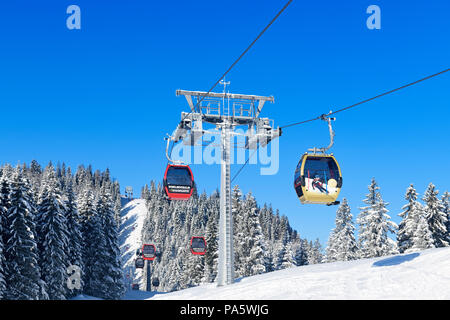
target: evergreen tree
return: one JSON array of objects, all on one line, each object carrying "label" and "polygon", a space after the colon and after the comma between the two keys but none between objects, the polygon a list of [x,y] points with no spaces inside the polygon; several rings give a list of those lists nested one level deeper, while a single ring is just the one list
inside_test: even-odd
[{"label": "evergreen tree", "polygon": [[299,243],[295,252],[295,257],[296,265],[298,266],[307,265],[308,263],[308,259],[307,240],[305,239],[299,239]]},{"label": "evergreen tree", "polygon": [[309,248],[310,246],[310,248],[308,256],[308,264],[315,264],[322,263],[324,258],[323,257],[322,251],[322,247],[319,241],[319,239],[316,239],[313,244],[311,241]]},{"label": "evergreen tree", "polygon": [[16,300],[37,300],[43,296],[42,289],[43,285],[40,280],[40,272],[38,264],[38,254],[37,250],[34,215],[35,215],[35,208],[33,205],[32,198],[28,181],[23,178],[21,169],[17,167],[13,174],[11,183],[10,204],[7,215],[7,224],[9,227],[6,231],[5,259],[6,263],[6,267],[7,299]]},{"label": "evergreen tree", "polygon": [[394,222],[390,221],[390,216],[386,214],[389,211],[385,208],[389,203],[384,202],[379,191],[378,193],[379,188],[374,178],[369,186],[369,193],[363,201],[367,206],[359,208],[361,211],[356,222],[360,225],[359,239],[360,255],[362,258],[377,257],[393,254],[397,252],[396,243],[388,237],[388,233],[395,233],[395,231],[398,227]]},{"label": "evergreen tree", "polygon": [[340,261],[348,261],[357,259],[358,252],[357,241],[356,243],[354,232],[355,228],[353,224],[351,210],[345,197],[337,210],[335,222],[336,226],[330,235],[327,248],[326,260],[327,262]]},{"label": "evergreen tree", "polygon": [[93,296],[101,297],[103,293],[107,291],[106,287],[103,280],[104,276],[104,272],[101,259],[99,257],[105,249],[105,236],[103,232],[102,220],[96,210],[96,205],[93,193],[90,187],[85,187],[84,191],[79,195],[77,204],[80,216],[81,229],[83,240],[83,245],[82,258],[84,265],[83,275],[84,293]]},{"label": "evergreen tree", "polygon": [[[83,239],[81,231],[80,218],[76,202],[76,198],[73,189],[73,184],[72,180],[67,180],[66,185],[66,192],[65,201],[67,230],[68,234],[67,257],[68,266],[72,265],[80,267],[81,275],[83,274],[83,263],[82,259],[83,245]],[[67,294],[70,298],[82,292],[83,284],[83,275],[80,280],[80,289],[72,288],[74,289],[69,289]]]},{"label": "evergreen tree", "polygon": [[[218,252],[218,233],[219,211],[217,206],[214,211],[210,206],[210,212],[208,220],[206,227],[206,235],[205,239],[207,244],[207,250],[205,254],[205,278],[204,276],[206,282],[213,282],[216,278],[217,274]],[[211,202],[215,200],[210,200]]]},{"label": "evergreen tree", "polygon": [[5,298],[7,293],[6,288],[6,281],[5,258],[4,251],[5,247],[6,235],[8,231],[7,219],[7,215],[10,205],[10,183],[6,175],[6,172],[0,171],[0,300]]},{"label": "evergreen tree", "polygon": [[450,243],[450,193],[446,191],[443,195],[441,200],[442,204],[442,211],[447,218],[446,228],[447,232],[447,242]]},{"label": "evergreen tree", "polygon": [[255,198],[250,194],[246,197],[245,210],[248,212],[243,216],[247,217],[247,225],[249,233],[247,239],[247,245],[249,248],[247,263],[246,263],[248,275],[254,275],[261,274],[266,272],[266,248],[264,236],[262,230],[260,223],[259,216],[259,210]]},{"label": "evergreen tree", "polygon": [[411,243],[413,244],[408,248],[404,251],[407,253],[419,251],[430,248],[434,248],[434,242],[432,234],[430,230],[426,219],[424,215],[421,215],[417,224],[417,228],[413,235]]},{"label": "evergreen tree", "polygon": [[48,296],[51,300],[61,300],[65,298],[67,288],[66,283],[68,260],[66,253],[66,249],[68,245],[68,235],[64,204],[59,184],[57,180],[53,166],[50,163],[44,172],[44,178],[42,182],[38,206],[37,224],[38,246],[40,254],[40,260],[41,276],[47,285],[46,289]]},{"label": "evergreen tree", "polygon": [[292,243],[287,241],[282,243],[282,249],[280,250],[279,257],[279,268],[281,269],[285,269],[290,268],[296,266],[294,253],[292,249]]},{"label": "evergreen tree", "polygon": [[448,221],[442,203],[438,197],[438,192],[435,187],[432,183],[430,183],[424,195],[423,200],[425,203],[425,209],[428,226],[432,234],[435,247],[445,247],[449,245],[446,225]]},{"label": "evergreen tree", "polygon": [[202,281],[204,273],[205,267],[205,257],[201,255],[194,255],[187,251],[186,252],[186,259],[185,270],[183,276],[186,278],[185,283],[186,283],[185,288],[199,285]]},{"label": "evergreen tree", "polygon": [[100,296],[105,299],[118,299],[123,295],[124,291],[123,276],[120,261],[120,251],[118,241],[118,234],[117,225],[115,219],[114,205],[112,197],[108,189],[105,186],[101,188],[101,192],[97,204],[97,212],[102,223],[102,229],[104,248],[99,248],[98,259],[98,263],[102,265],[104,275],[102,286],[105,289]]},{"label": "evergreen tree", "polygon": [[247,230],[244,216],[243,215],[243,206],[242,195],[241,191],[237,185],[233,189],[231,198],[232,205],[233,227],[233,247],[235,254],[234,258],[235,268],[235,277],[237,278],[244,277],[246,273],[246,269],[245,265],[246,261],[246,257],[249,257],[245,253],[246,248],[245,239],[246,234]]},{"label": "evergreen tree", "polygon": [[400,253],[404,252],[408,249],[412,247],[414,234],[417,229],[417,225],[419,221],[419,205],[420,205],[417,201],[418,195],[412,183],[408,188],[405,195],[405,199],[409,202],[402,207],[403,212],[398,215],[403,219],[398,225],[397,240],[398,248]]}]

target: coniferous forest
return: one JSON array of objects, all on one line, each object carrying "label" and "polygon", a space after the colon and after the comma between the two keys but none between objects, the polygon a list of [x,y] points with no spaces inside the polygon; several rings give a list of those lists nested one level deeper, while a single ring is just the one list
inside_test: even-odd
[{"label": "coniferous forest", "polygon": [[118,243],[118,225],[120,210],[120,187],[118,182],[112,180],[108,170],[92,172],[92,168],[80,166],[74,174],[64,164],[54,167],[52,163],[43,168],[34,160],[30,165],[19,165],[15,167],[4,165],[0,171],[0,298],[9,300],[68,299],[82,292],[86,294],[106,299],[119,299],[124,293],[123,277],[120,262],[120,253]]},{"label": "coniferous forest", "polygon": [[[0,167],[0,300],[70,299],[80,293],[105,299],[120,299],[126,291],[122,267],[119,238],[121,199],[119,182],[112,179],[109,170],[94,172],[91,166],[79,166],[75,172],[64,165],[49,163],[45,168],[33,160],[29,166],[25,164],[13,167],[7,164]],[[236,185],[232,192],[232,206],[234,229],[235,277],[240,278],[302,265],[361,259],[449,246],[450,242],[450,193],[444,192],[441,196],[431,182],[421,197],[412,184],[406,188],[402,210],[398,215],[402,219],[398,225],[391,220],[387,202],[383,200],[379,185],[373,178],[355,220],[347,199],[343,198],[336,210],[335,228],[331,232],[325,250],[318,240],[312,241],[301,238],[299,233],[290,226],[288,218],[267,204],[259,205],[252,193],[244,195]],[[147,210],[141,237],[142,243],[154,243],[157,248],[157,258],[152,265],[152,277],[159,280],[158,291],[169,292],[215,281],[217,274],[219,207],[219,195],[217,191],[209,195],[195,191],[189,201],[168,201],[160,184],[153,181],[140,190]],[[208,248],[204,256],[192,255],[188,247],[191,236],[205,236]]]},{"label": "coniferous forest", "polygon": [[[158,291],[173,291],[215,281],[217,274],[219,214],[220,208],[219,195],[218,190],[209,196],[205,193],[198,195],[196,191],[188,201],[170,201],[166,200],[161,184],[151,183],[149,188],[146,184],[142,191],[143,197],[146,201],[147,213],[142,231],[142,243],[152,243],[156,245],[158,253],[158,257],[152,265],[152,277],[159,280]],[[299,233],[290,226],[288,219],[270,206],[265,203],[261,208],[251,193],[244,196],[236,185],[232,192],[232,208],[234,229],[235,277],[240,278],[301,265],[319,263],[323,258],[321,245],[318,240],[314,242],[300,238]],[[204,256],[193,255],[189,249],[189,242],[192,236],[200,236],[205,238],[208,248]]]},{"label": "coniferous forest", "polygon": [[336,227],[331,231],[328,241],[324,262],[343,261],[384,256],[401,253],[410,253],[432,248],[448,247],[450,243],[450,194],[446,191],[439,197],[439,192],[433,183],[429,183],[421,199],[413,184],[408,186],[404,195],[404,204],[401,211],[398,215],[402,219],[398,225],[392,221],[387,208],[389,204],[383,200],[380,189],[374,177],[368,187],[369,192],[363,200],[364,206],[359,208],[359,213],[356,218],[357,232],[349,204],[344,197],[337,211],[335,222]]}]

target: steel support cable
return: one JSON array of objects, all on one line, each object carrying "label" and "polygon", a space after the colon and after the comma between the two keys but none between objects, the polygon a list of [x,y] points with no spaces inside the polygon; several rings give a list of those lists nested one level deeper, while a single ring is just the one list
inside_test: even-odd
[{"label": "steel support cable", "polygon": [[252,42],[241,54],[225,72],[215,83],[207,92],[201,99],[199,99],[195,107],[194,106],[194,110],[204,98],[204,97],[212,91],[222,79],[226,78],[225,77],[232,69],[260,38],[267,30],[277,19],[281,14],[289,5],[293,0],[289,0],[284,6],[277,14],[269,23],[258,35]]},{"label": "steel support cable", "polygon": [[[394,89],[388,91],[380,94],[371,98],[361,101],[346,107],[330,113],[326,114],[326,116],[334,115],[335,114],[355,107],[373,100],[400,90],[416,84],[421,82],[432,78],[447,72],[450,71],[450,69],[446,69],[444,70],[439,72],[428,76],[424,78],[415,81]],[[280,129],[283,129],[289,127],[298,125],[317,120],[322,119],[322,115],[308,120],[307,120],[290,124],[280,127]]]},{"label": "steel support cable", "polygon": [[[192,111],[196,109],[207,95],[218,85],[221,80],[225,78],[225,77],[242,58],[251,48],[261,37],[267,30],[278,18],[282,13],[289,5],[293,0],[289,0],[283,7],[276,15],[266,26],[251,43],[241,54],[232,64],[225,72],[214,84],[207,92],[207,93],[199,98],[198,98],[197,102],[192,110],[186,114],[180,122],[181,124],[192,112]],[[173,147],[173,143],[169,153],[171,156],[171,154]]]},{"label": "steel support cable", "polygon": [[[413,85],[432,78],[442,74],[450,71],[450,68],[449,68],[421,79],[415,81],[394,89],[388,91],[368,99],[359,102],[338,110],[324,115],[321,115],[315,118],[294,123],[280,127],[280,129],[307,123],[313,121],[322,119],[326,116],[327,117],[334,114],[344,111],[381,97],[400,90]],[[255,152],[254,152],[241,167],[231,180],[232,183],[248,163],[251,158]]]},{"label": "steel support cable", "polygon": [[256,153],[257,149],[257,147],[253,152],[247,159],[246,161],[236,173],[230,181],[230,185],[231,184],[244,168],[248,163],[252,156]]}]

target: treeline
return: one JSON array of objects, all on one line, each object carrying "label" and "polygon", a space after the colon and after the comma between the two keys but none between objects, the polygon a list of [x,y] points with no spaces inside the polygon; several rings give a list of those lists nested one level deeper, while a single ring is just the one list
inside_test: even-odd
[{"label": "treeline", "polygon": [[[217,275],[218,245],[218,234],[220,203],[219,192],[215,192],[208,197],[205,193],[198,195],[196,191],[188,201],[170,201],[166,200],[162,186],[152,182],[149,188],[146,184],[142,191],[142,197],[146,199],[147,213],[142,231],[142,243],[155,243],[160,255],[152,264],[152,278],[158,278],[159,284],[158,291],[173,291],[215,281]],[[235,186],[232,195],[232,209],[234,229],[235,277],[240,278],[295,266],[318,263],[323,259],[321,246],[318,240],[314,242],[303,239],[289,224],[288,218],[265,204],[261,207],[251,193],[243,196],[238,186]],[[190,240],[192,236],[204,236],[207,243],[207,251],[204,256],[192,255],[189,249]]]},{"label": "treeline", "polygon": [[358,228],[358,239],[356,239],[356,229],[350,207],[346,199],[343,200],[336,214],[335,227],[330,234],[324,261],[326,262],[356,260],[356,259],[377,257],[393,254],[414,252],[432,248],[446,247],[450,245],[450,193],[444,192],[441,197],[433,184],[429,184],[420,202],[418,193],[412,184],[408,187],[404,196],[406,203],[402,208],[402,212],[398,214],[402,219],[398,225],[393,222],[388,214],[388,203],[383,200],[376,181],[374,178],[368,188],[369,192],[363,202],[367,205],[360,208],[356,221]]},{"label": "treeline", "polygon": [[23,300],[49,299],[53,300],[66,299],[82,293],[106,299],[118,299],[123,295],[124,289],[118,242],[118,225],[120,210],[120,187],[117,181],[112,181],[108,170],[92,172],[92,167],[79,166],[75,174],[63,164],[55,167],[51,163],[43,169],[35,160],[29,166],[25,165],[13,167],[8,164],[0,167],[0,299]]}]

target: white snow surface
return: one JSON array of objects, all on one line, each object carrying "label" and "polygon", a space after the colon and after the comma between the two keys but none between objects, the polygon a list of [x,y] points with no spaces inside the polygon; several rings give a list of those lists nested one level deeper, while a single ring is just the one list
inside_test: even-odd
[{"label": "white snow surface", "polygon": [[416,300],[420,299],[431,300],[445,300],[450,299],[450,248],[427,249],[420,252],[346,262],[328,263],[296,267],[255,276],[239,279],[234,284],[221,287],[212,284],[208,284],[175,292],[163,294],[156,294],[150,299],[208,300],[304,300],[310,299],[315,300]]},{"label": "white snow surface", "polygon": [[[419,252],[345,262],[338,262],[296,267],[245,278],[237,279],[234,284],[220,287],[212,283],[170,293],[163,293],[128,290],[123,299],[136,300],[155,300],[164,299],[187,300],[316,300],[416,300],[420,299],[429,300],[450,300],[450,248],[436,248]],[[120,242],[122,253],[124,272],[134,271],[134,261],[136,249],[141,245],[141,231],[146,212],[144,200],[136,199],[124,204],[122,211],[122,225],[120,233]],[[139,269],[134,276],[134,282],[139,281],[142,275]]]},{"label": "white snow surface", "polygon": [[144,221],[147,212],[144,199],[135,199],[130,201],[122,197],[121,224],[119,234],[119,242],[120,246],[122,267],[125,275],[125,283],[127,287],[131,287],[131,283],[141,283],[142,269],[135,269],[135,264],[136,250],[142,246],[141,238],[141,234]]}]

